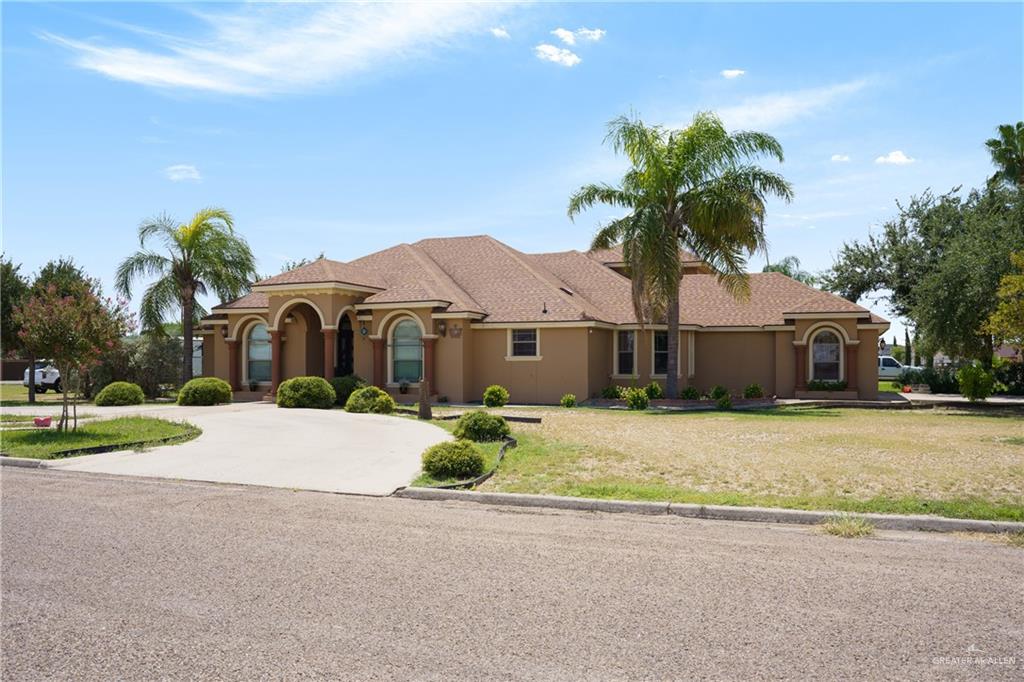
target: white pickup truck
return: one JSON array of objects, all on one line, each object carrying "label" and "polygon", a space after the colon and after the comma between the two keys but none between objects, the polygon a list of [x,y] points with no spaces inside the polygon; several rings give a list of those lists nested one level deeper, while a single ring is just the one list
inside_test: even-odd
[{"label": "white pickup truck", "polygon": [[920,370],[924,369],[923,367],[904,365],[891,356],[878,356],[878,375],[879,379],[898,379],[904,370]]},{"label": "white pickup truck", "polygon": [[[60,371],[48,361],[36,361],[34,373],[35,384],[37,392],[44,393],[51,389],[59,393],[62,389]],[[22,382],[25,387],[29,386],[29,381],[30,369],[26,368]]]}]

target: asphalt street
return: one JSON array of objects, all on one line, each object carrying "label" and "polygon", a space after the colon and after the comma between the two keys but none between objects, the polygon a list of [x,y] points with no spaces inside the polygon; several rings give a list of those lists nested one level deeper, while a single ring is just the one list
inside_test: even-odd
[{"label": "asphalt street", "polygon": [[1020,679],[1024,674],[1024,551],[987,541],[940,534],[890,533],[856,541],[831,537],[811,528],[612,514],[499,508],[465,503],[441,503],[6,467],[0,470],[2,673],[3,680],[70,679],[738,679]]}]

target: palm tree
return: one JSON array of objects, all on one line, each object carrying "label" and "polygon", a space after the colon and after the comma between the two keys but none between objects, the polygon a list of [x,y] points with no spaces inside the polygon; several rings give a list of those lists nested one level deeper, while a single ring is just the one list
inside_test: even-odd
[{"label": "palm tree", "polygon": [[621,243],[632,281],[633,304],[639,323],[665,318],[668,332],[668,364],[666,393],[673,398],[678,394],[678,339],[681,271],[679,249],[688,249],[706,263],[726,288],[739,298],[749,296],[749,284],[744,270],[747,255],[767,248],[763,226],[766,197],[775,195],[789,202],[793,189],[783,177],[749,162],[760,155],[783,161],[782,147],[771,135],[755,132],[728,132],[714,113],[698,113],[688,127],[677,131],[646,125],[637,118],[620,117],[610,122],[606,139],[617,153],[625,153],[632,165],[618,186],[591,184],[581,187],[570,199],[568,211],[570,218],[599,203],[627,209],[630,213],[600,228],[593,240],[592,249],[606,248]]},{"label": "palm tree", "polygon": [[991,180],[996,181],[1003,180],[1014,186],[1024,189],[1024,122],[1018,122],[1014,125],[1005,124],[998,126],[998,137],[987,140],[985,144],[989,150],[994,164],[999,168]]},{"label": "palm tree", "polygon": [[[193,326],[206,312],[196,300],[197,295],[205,295],[211,290],[224,301],[240,296],[255,278],[255,259],[246,241],[234,232],[232,215],[222,208],[206,208],[196,213],[188,223],[178,224],[166,214],[143,222],[137,230],[142,249],[128,257],[118,266],[115,287],[123,296],[130,297],[132,284],[142,277],[157,277],[146,290],[140,304],[140,319],[144,332],[163,334],[163,324],[172,312],[180,311],[183,337],[182,364],[182,383],[192,378],[192,356]],[[168,254],[158,253],[145,247],[151,238],[159,239]]]},{"label": "palm tree", "polygon": [[787,256],[774,263],[768,263],[763,267],[762,272],[777,272],[785,275],[795,280],[810,286],[815,286],[817,279],[814,275],[801,269],[801,262],[799,258],[795,256]]}]

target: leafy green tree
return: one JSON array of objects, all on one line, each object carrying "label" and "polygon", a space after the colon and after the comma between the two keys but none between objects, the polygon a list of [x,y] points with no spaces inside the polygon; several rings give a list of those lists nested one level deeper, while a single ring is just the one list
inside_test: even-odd
[{"label": "leafy green tree", "polygon": [[617,187],[606,184],[586,184],[571,196],[568,208],[570,219],[598,203],[626,209],[629,214],[602,227],[593,239],[593,248],[605,248],[621,243],[632,281],[633,305],[640,323],[664,317],[668,332],[667,394],[678,395],[678,363],[679,293],[682,274],[678,252],[686,248],[703,260],[718,276],[719,281],[739,298],[750,294],[745,269],[747,255],[766,248],[764,228],[765,200],[771,195],[790,201],[793,189],[782,176],[751,163],[761,156],[782,162],[784,152],[776,139],[760,132],[727,132],[719,118],[711,113],[698,113],[687,128],[676,130],[647,125],[637,118],[619,117],[609,124],[606,142],[629,159],[631,166]]},{"label": "leafy green tree", "polygon": [[89,277],[87,273],[70,258],[61,257],[56,260],[52,260],[45,264],[36,275],[33,284],[33,290],[37,293],[41,293],[51,286],[55,286],[58,296],[80,296],[86,291],[91,291],[97,296],[102,296],[102,291],[98,280]]},{"label": "leafy green tree", "polygon": [[20,265],[15,265],[12,260],[0,254],[0,342],[3,354],[9,356],[20,350],[20,342],[17,334],[18,328],[14,321],[13,313],[16,308],[22,305],[28,295],[30,289],[27,279],[20,274]]},{"label": "leafy green tree", "polygon": [[766,264],[761,272],[777,272],[785,275],[795,280],[811,286],[815,286],[817,282],[817,278],[812,274],[801,269],[801,262],[799,258],[795,256],[787,256],[773,264],[771,263]]},{"label": "leafy green tree", "polygon": [[1003,181],[1013,186],[1024,189],[1024,121],[1014,124],[1003,124],[998,127],[998,136],[987,140],[985,144],[991,154],[992,160],[997,168],[997,172],[992,178],[993,182]]},{"label": "leafy green tree", "polygon": [[[255,259],[246,241],[234,231],[232,215],[222,208],[207,208],[196,213],[188,223],[180,224],[164,215],[143,222],[138,229],[141,250],[126,258],[117,269],[116,289],[128,297],[134,282],[142,277],[156,277],[155,281],[145,290],[140,305],[140,316],[144,332],[162,333],[162,325],[167,317],[175,312],[180,312],[183,340],[181,366],[181,379],[183,384],[192,378],[192,346],[195,324],[206,312],[197,301],[197,296],[213,292],[223,300],[233,299],[242,294],[255,277]],[[167,254],[151,251],[146,244],[152,240],[160,241]]]},{"label": "leafy green tree", "polygon": [[1018,347],[1024,347],[1024,252],[1018,252],[1010,255],[1014,271],[1002,276],[997,293],[997,304],[986,324],[986,331],[994,336],[997,342]]}]

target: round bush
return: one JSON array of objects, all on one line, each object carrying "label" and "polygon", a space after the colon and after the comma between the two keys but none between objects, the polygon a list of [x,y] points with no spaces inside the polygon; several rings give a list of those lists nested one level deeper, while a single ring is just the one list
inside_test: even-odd
[{"label": "round bush", "polygon": [[334,390],[336,398],[335,402],[337,405],[344,406],[353,391],[366,386],[366,383],[356,375],[352,374],[339,377],[331,378],[330,383]]},{"label": "round bush", "polygon": [[717,409],[724,410],[728,410],[732,409],[733,405],[731,397],[727,392],[716,400],[716,405]]},{"label": "round bush", "polygon": [[752,383],[744,389],[744,399],[759,399],[764,397],[764,392],[761,386],[756,383]]},{"label": "round bush", "polygon": [[575,394],[567,393],[560,398],[560,406],[567,408],[573,408],[577,406],[577,400]]},{"label": "round bush", "polygon": [[993,393],[995,381],[993,375],[978,365],[969,365],[959,369],[957,373],[961,394],[972,402],[984,400]]},{"label": "round bush", "polygon": [[231,402],[232,392],[230,385],[221,379],[213,377],[203,377],[190,380],[179,390],[177,402],[179,405],[194,406],[207,406]]},{"label": "round bush", "polygon": [[452,442],[443,442],[430,447],[422,454],[422,464],[424,472],[436,479],[442,480],[451,478],[462,479],[478,476],[483,473],[485,464],[483,455],[473,442],[466,440],[459,440]]},{"label": "round bush", "polygon": [[510,395],[507,389],[499,385],[491,385],[485,389],[483,396],[483,402],[488,407],[501,407],[508,403]]},{"label": "round bush", "polygon": [[504,417],[478,410],[463,414],[459,419],[453,432],[456,438],[482,442],[498,441],[510,433],[510,428]]},{"label": "round bush", "polygon": [[700,400],[700,393],[695,387],[691,386],[686,386],[680,393],[680,398],[684,400]]},{"label": "round bush", "polygon": [[117,381],[109,384],[105,387],[96,395],[95,402],[96,406],[112,406],[135,405],[142,404],[146,398],[141,387],[133,383],[121,381]]},{"label": "round bush", "polygon": [[664,397],[664,392],[660,384],[655,381],[652,381],[644,388],[650,400],[660,399]]},{"label": "round bush", "polygon": [[624,398],[626,402],[627,406],[630,410],[644,410],[648,408],[650,400],[645,389],[641,388],[630,388],[626,390]]},{"label": "round bush", "polygon": [[279,385],[276,396],[276,403],[278,407],[287,408],[304,408],[329,409],[335,404],[336,394],[330,383],[325,378],[314,376],[303,376],[286,380]]},{"label": "round bush", "polygon": [[729,396],[729,391],[723,386],[719,385],[715,385],[710,389],[709,396],[712,400],[718,400],[724,396]]},{"label": "round bush", "polygon": [[395,410],[395,402],[391,396],[381,389],[375,386],[366,386],[352,392],[345,404],[345,411],[353,413],[366,413],[389,414]]},{"label": "round bush", "polygon": [[609,385],[602,390],[602,398],[614,400],[622,399],[624,396],[624,387],[616,385]]}]

